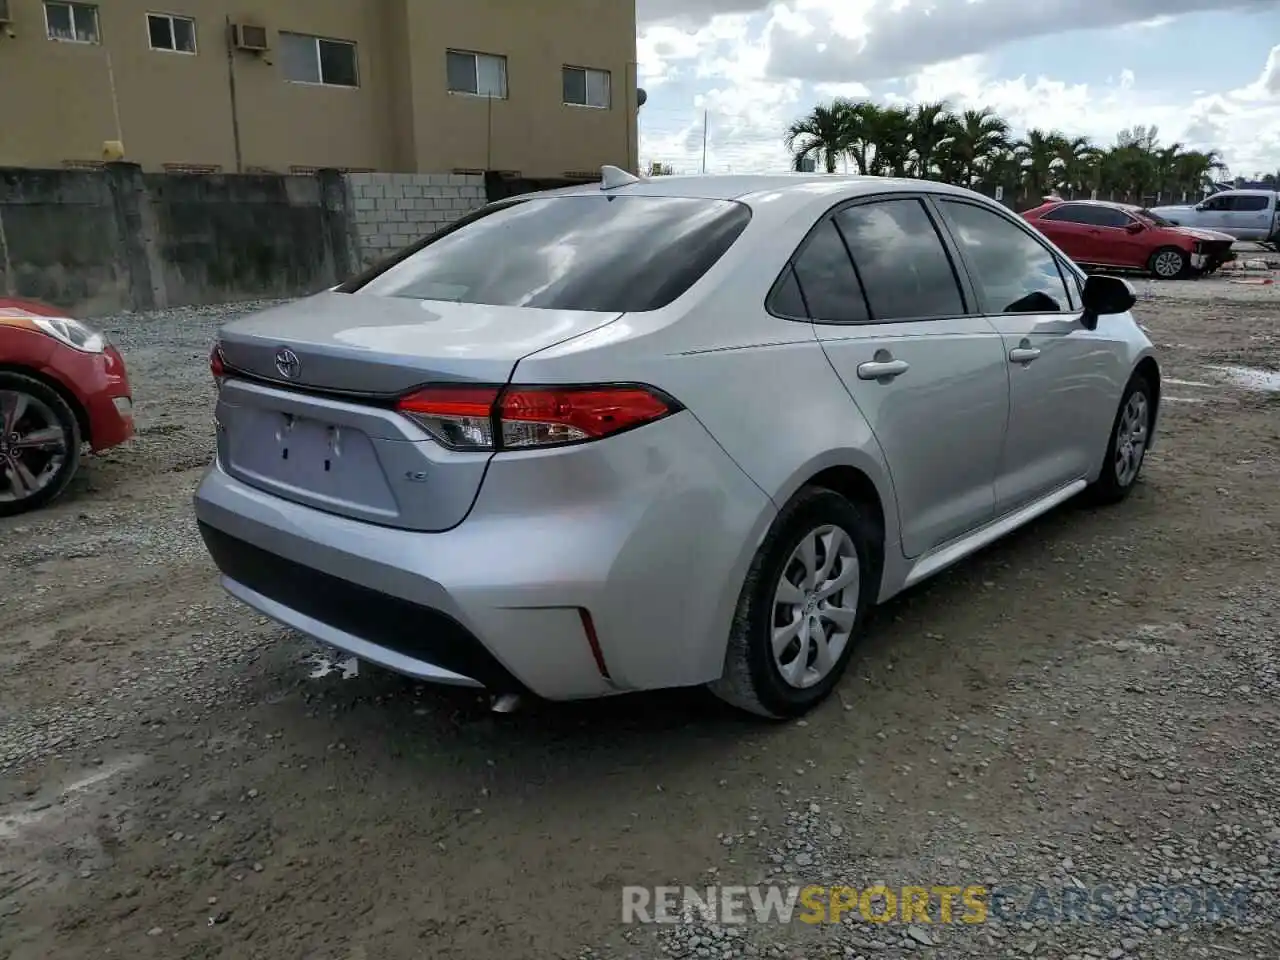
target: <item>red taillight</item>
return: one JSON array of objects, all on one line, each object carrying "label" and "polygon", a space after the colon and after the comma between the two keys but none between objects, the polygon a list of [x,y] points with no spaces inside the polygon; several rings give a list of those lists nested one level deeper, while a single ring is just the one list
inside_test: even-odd
[{"label": "red taillight", "polygon": [[441,444],[452,449],[465,450],[494,450],[493,412],[501,388],[473,387],[428,387],[403,397],[397,404],[398,411],[417,423]]},{"label": "red taillight", "polygon": [[219,344],[215,342],[211,348],[209,358],[210,371],[216,382],[220,382],[226,376],[226,371],[221,349]]},{"label": "red taillight", "polygon": [[414,420],[443,445],[460,450],[524,449],[577,443],[598,439],[662,418],[680,407],[650,388],[634,385],[600,385],[565,387],[515,386],[504,388],[430,386],[405,397],[398,404],[399,411]]}]

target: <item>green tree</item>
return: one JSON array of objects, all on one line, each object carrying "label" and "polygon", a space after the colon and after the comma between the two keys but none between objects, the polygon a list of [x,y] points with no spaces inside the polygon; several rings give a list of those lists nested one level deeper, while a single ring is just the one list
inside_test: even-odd
[{"label": "green tree", "polygon": [[851,135],[850,102],[842,99],[836,99],[830,105],[816,105],[808,115],[794,122],[787,131],[784,140],[786,147],[792,153],[794,169],[799,169],[801,159],[811,158],[824,167],[827,173],[836,173],[838,161],[848,153]]}]

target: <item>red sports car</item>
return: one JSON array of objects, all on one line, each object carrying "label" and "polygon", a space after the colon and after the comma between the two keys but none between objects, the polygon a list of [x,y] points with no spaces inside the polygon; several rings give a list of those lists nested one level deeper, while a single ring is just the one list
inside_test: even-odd
[{"label": "red sports car", "polygon": [[1022,215],[1079,265],[1089,267],[1119,268],[1146,272],[1162,279],[1175,279],[1214,271],[1233,256],[1231,250],[1234,237],[1214,231],[1177,226],[1144,208],[1111,202],[1049,200]]},{"label": "red sports car", "polygon": [[0,298],[0,517],[43,506],[63,492],[78,467],[84,444],[97,452],[122,443],[133,435],[132,397],[123,359],[103,334],[49,306],[32,301]]}]

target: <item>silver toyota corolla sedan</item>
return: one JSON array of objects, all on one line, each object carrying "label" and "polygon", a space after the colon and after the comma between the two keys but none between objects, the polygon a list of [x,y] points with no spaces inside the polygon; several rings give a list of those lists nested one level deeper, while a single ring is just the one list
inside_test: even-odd
[{"label": "silver toyota corolla sedan", "polygon": [[201,531],[229,593],[270,617],[370,662],[417,678],[561,700],[702,683],[729,702],[767,717],[795,717],[823,699],[841,678],[870,608],[1079,494],[1114,503],[1131,492],[1156,429],[1161,377],[1151,344],[1130,314],[1134,292],[1123,279],[1086,275],[1016,215],[973,192],[932,182],[832,176],[633,177],[609,167],[600,183],[493,203],[335,289],[226,325],[215,347],[217,457],[194,499]]}]

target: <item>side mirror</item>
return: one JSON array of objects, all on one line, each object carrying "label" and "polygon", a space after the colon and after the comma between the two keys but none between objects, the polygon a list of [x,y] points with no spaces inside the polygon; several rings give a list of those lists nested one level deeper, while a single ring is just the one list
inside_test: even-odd
[{"label": "side mirror", "polygon": [[1202,201],[1196,205],[1194,209],[1197,211],[1204,211],[1210,208],[1207,201]]},{"label": "side mirror", "polygon": [[1145,227],[1141,222],[1135,221],[1131,221],[1126,224],[1125,231],[1130,234],[1142,233]]},{"label": "side mirror", "polygon": [[1088,277],[1082,291],[1083,312],[1082,321],[1088,330],[1096,329],[1099,316],[1118,314],[1130,311],[1137,301],[1135,291],[1128,281],[1118,277],[1095,274]]}]

